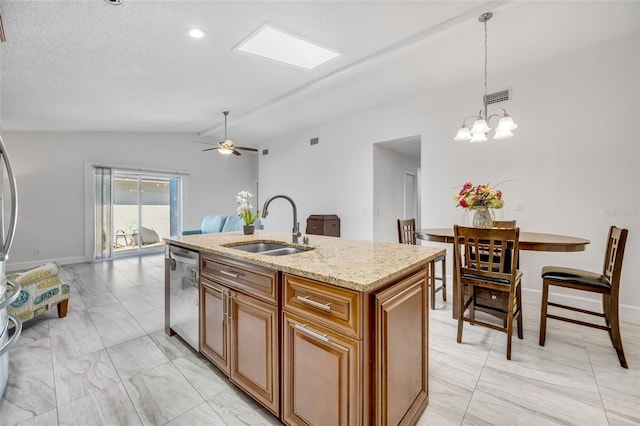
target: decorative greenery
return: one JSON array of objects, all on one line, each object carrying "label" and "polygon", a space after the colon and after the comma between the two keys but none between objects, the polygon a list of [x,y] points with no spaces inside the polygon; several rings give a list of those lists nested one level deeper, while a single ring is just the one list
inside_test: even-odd
[{"label": "decorative greenery", "polygon": [[253,208],[251,204],[250,200],[253,195],[247,191],[240,191],[237,196],[237,212],[239,216],[243,219],[246,225],[252,225],[259,218],[260,212],[256,210],[255,214],[252,212]]},{"label": "decorative greenery", "polygon": [[502,192],[488,185],[478,185],[474,187],[471,182],[466,182],[463,186],[459,193],[454,195],[453,197],[456,202],[456,207],[466,208],[472,210],[481,207],[486,207],[494,209],[498,209],[503,208],[504,202],[502,199]]}]

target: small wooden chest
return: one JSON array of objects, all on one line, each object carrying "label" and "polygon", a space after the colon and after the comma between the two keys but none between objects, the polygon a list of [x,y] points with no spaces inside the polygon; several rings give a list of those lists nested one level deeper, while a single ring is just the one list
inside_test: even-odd
[{"label": "small wooden chest", "polygon": [[306,234],[321,235],[340,237],[340,218],[336,215],[310,215],[307,220]]}]

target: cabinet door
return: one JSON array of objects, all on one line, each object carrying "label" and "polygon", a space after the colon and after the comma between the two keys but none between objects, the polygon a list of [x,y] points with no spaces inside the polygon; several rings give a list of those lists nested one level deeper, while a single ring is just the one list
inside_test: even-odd
[{"label": "cabinet door", "polygon": [[228,298],[229,290],[224,287],[205,279],[201,280],[201,302],[200,347],[200,351],[228,376],[229,374],[229,345],[227,323],[227,316]]},{"label": "cabinet door", "polygon": [[278,325],[278,308],[248,296],[232,291],[230,294],[229,317],[231,352],[230,379],[241,388],[277,416],[279,416],[279,392]]},{"label": "cabinet door", "polygon": [[314,324],[290,313],[283,313],[283,423],[294,425],[325,425],[330,426],[345,425],[357,425],[362,423],[361,412],[362,393],[361,380],[361,350],[359,341],[346,337],[342,337],[326,328]]},{"label": "cabinet door", "polygon": [[372,378],[375,384],[375,414],[376,424],[385,425],[415,424],[428,402],[427,372],[428,368],[428,292],[426,270],[408,277],[392,287],[375,295],[375,364]]}]

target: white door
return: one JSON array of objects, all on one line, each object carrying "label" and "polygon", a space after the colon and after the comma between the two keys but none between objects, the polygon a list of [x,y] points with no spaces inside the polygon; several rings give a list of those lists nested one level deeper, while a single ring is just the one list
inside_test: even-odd
[{"label": "white door", "polygon": [[404,219],[415,218],[418,222],[417,195],[417,181],[416,174],[409,172],[404,172]]}]

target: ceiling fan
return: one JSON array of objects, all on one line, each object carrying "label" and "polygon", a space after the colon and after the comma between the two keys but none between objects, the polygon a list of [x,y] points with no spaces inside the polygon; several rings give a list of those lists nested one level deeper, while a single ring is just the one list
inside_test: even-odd
[{"label": "ceiling fan", "polygon": [[203,149],[203,151],[218,150],[220,154],[225,155],[229,155],[231,154],[239,156],[242,154],[238,150],[257,152],[258,150],[254,148],[235,146],[232,140],[227,138],[227,117],[230,111],[223,111],[225,118],[225,137],[224,141],[218,142],[218,146],[211,148]]}]

